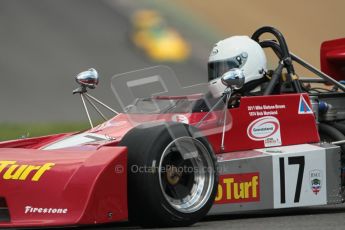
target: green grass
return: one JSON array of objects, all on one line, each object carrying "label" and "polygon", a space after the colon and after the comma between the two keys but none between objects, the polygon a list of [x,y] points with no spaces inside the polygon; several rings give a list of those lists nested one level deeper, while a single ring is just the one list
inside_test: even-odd
[{"label": "green grass", "polygon": [[27,124],[20,124],[4,123],[0,123],[0,141],[15,139],[26,137],[33,137],[52,134],[59,133],[78,131],[84,130],[90,128],[87,123],[49,123]]}]

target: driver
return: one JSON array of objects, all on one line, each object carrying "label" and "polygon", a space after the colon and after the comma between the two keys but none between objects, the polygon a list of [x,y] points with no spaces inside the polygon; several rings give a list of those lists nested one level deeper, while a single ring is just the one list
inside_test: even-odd
[{"label": "driver", "polygon": [[226,87],[221,81],[222,75],[231,69],[237,68],[243,71],[245,78],[245,85],[250,85],[254,86],[246,88],[255,88],[259,83],[263,82],[267,71],[267,61],[265,53],[259,44],[247,36],[233,36],[217,42],[210,53],[208,64],[208,73],[209,87],[213,97],[220,97],[223,93]]}]

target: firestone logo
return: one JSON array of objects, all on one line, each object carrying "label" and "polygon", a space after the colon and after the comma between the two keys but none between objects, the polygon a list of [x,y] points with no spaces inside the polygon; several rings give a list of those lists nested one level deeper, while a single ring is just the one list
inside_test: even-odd
[{"label": "firestone logo", "polygon": [[25,209],[25,214],[37,213],[40,214],[66,214],[68,213],[68,209],[66,208],[41,208],[29,206],[26,206]]}]

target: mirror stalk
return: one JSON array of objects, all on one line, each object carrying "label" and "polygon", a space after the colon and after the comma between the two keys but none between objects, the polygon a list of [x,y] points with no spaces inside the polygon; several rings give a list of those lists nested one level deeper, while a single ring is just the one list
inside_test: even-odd
[{"label": "mirror stalk", "polygon": [[80,94],[81,99],[89,122],[92,129],[93,128],[94,128],[93,122],[92,122],[86,102],[87,101],[104,120],[104,121],[108,120],[106,116],[102,113],[95,103],[96,103],[116,114],[120,114],[118,112],[96,98],[89,94],[88,93],[87,89],[94,89],[98,85],[99,79],[97,71],[95,69],[91,68],[91,69],[82,72],[78,74],[75,78],[76,82],[81,86],[71,92],[74,94]]}]

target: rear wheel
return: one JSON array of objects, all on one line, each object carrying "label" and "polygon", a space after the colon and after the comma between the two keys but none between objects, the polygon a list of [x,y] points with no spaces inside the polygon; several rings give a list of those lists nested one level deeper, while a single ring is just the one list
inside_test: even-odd
[{"label": "rear wheel", "polygon": [[[345,136],[344,133],[339,130],[339,125],[335,124],[331,125],[332,124],[320,123],[319,122],[319,126],[320,140],[323,142],[327,142],[329,143],[334,141],[338,141],[345,140]],[[342,156],[344,155],[345,151],[345,145],[341,145],[342,152]]]},{"label": "rear wheel", "polygon": [[129,220],[145,227],[162,227],[185,226],[190,225],[198,221],[207,214],[212,205],[215,198],[218,181],[216,164],[216,160],[211,148],[204,137],[194,137],[196,132],[191,130],[189,126],[176,123],[162,124],[149,127],[144,125],[138,127],[130,131],[122,140],[120,144],[128,147],[128,190]]}]

